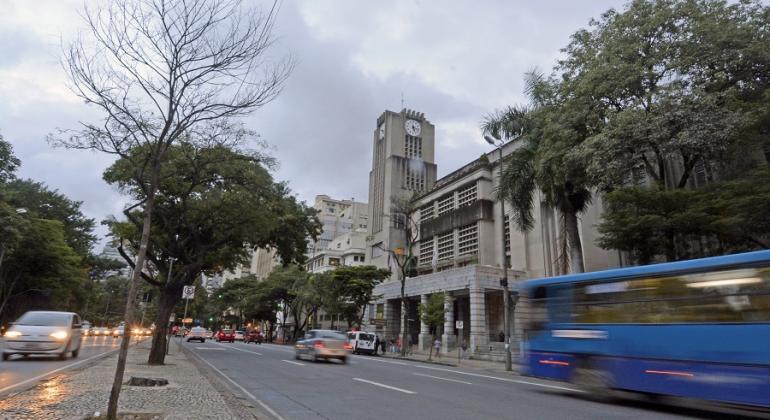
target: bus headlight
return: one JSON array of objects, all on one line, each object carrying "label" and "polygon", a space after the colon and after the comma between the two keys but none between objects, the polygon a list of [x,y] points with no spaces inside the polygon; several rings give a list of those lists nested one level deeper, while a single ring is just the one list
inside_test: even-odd
[{"label": "bus headlight", "polygon": [[16,338],[21,336],[22,334],[21,332],[17,331],[9,331],[4,334],[4,336],[7,338]]}]

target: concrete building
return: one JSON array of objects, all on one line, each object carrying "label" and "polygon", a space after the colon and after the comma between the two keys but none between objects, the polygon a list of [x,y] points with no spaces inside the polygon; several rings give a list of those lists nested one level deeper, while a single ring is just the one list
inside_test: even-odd
[{"label": "concrete building", "polygon": [[235,269],[226,271],[222,273],[222,284],[231,279],[245,277],[250,275],[254,275],[260,280],[264,280],[273,270],[273,269],[281,264],[281,260],[277,255],[275,249],[260,248],[256,248],[251,251],[251,256],[248,265],[243,264],[239,264]]},{"label": "concrete building", "polygon": [[341,200],[333,199],[326,195],[316,195],[313,208],[318,211],[317,217],[322,224],[322,231],[319,237],[315,241],[309,240],[306,255],[309,259],[319,252],[325,252],[332,241],[336,238],[349,232],[359,229],[367,229],[369,221],[368,214],[368,207],[367,203],[361,202],[357,202],[353,199],[347,200]]},{"label": "concrete building", "polygon": [[[503,293],[500,281],[503,263],[507,269],[512,290],[516,290],[516,283],[525,279],[560,274],[564,272],[564,256],[560,249],[564,238],[558,214],[552,209],[542,205],[538,195],[534,202],[535,227],[524,234],[511,226],[509,213],[504,218],[494,197],[498,179],[499,162],[497,150],[492,151],[435,181],[435,163],[428,169],[427,162],[432,162],[434,145],[433,130],[421,138],[423,151],[428,150],[424,187],[408,190],[402,186],[413,186],[408,170],[394,170],[408,166],[400,163],[407,152],[393,145],[406,148],[411,135],[403,129],[394,129],[388,124],[384,136],[375,138],[373,170],[370,176],[370,194],[372,227],[367,250],[374,265],[388,267],[387,253],[377,254],[376,248],[394,249],[402,245],[403,234],[387,216],[387,199],[404,191],[417,191],[411,202],[415,210],[411,217],[419,233],[419,241],[413,248],[417,258],[416,276],[407,279],[405,289],[407,300],[409,340],[424,350],[430,343],[431,333],[427,325],[421,324],[417,315],[418,303],[426,303],[429,296],[435,293],[445,293],[445,322],[440,331],[443,352],[452,351],[456,345],[467,344],[471,355],[478,358],[502,359],[504,347],[500,335],[503,330]],[[368,307],[368,318],[372,320],[371,327],[388,339],[394,339],[400,332],[400,283],[395,277],[376,287],[375,293],[383,298]],[[620,266],[618,253],[603,250],[594,245],[601,206],[601,197],[595,197],[592,207],[582,216],[580,226],[586,271]],[[378,129],[382,123],[399,123],[423,115],[405,110],[398,114],[386,111],[378,120]],[[509,143],[502,149],[506,156],[517,146]],[[506,261],[501,261],[504,237]],[[462,321],[463,329],[457,329],[454,321]],[[377,175],[384,163],[384,176]]]},{"label": "concrete building", "polygon": [[[314,256],[309,259],[305,265],[306,270],[311,273],[321,273],[336,269],[341,266],[358,266],[365,265],[365,259],[367,231],[363,228],[358,228],[335,238],[330,242],[325,250],[318,251]],[[312,328],[318,328],[329,329],[333,325],[338,328],[346,325],[344,320],[337,315],[337,319],[332,320],[332,317],[323,310],[319,310],[314,318]]]}]

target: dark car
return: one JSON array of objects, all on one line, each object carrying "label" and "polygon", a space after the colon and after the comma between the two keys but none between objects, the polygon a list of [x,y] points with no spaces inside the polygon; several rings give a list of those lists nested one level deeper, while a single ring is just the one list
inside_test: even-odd
[{"label": "dark car", "polygon": [[317,361],[320,359],[339,359],[343,364],[347,362],[348,351],[350,347],[345,334],[336,331],[326,330],[310,330],[303,340],[297,342],[295,349],[295,358],[300,359],[303,357],[308,357],[313,361]]},{"label": "dark car", "polygon": [[252,330],[247,333],[244,338],[244,342],[247,343],[251,343],[262,344],[263,340],[263,338],[262,333],[256,330]]},{"label": "dark car", "polygon": [[228,342],[234,343],[235,339],[235,333],[233,330],[229,329],[223,329],[218,332],[215,337],[216,341],[219,342],[227,341]]}]

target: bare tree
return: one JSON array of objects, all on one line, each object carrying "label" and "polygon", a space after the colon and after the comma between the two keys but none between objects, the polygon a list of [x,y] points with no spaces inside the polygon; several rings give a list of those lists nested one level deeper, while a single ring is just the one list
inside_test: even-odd
[{"label": "bare tree", "polygon": [[408,275],[412,273],[416,267],[416,257],[414,253],[414,246],[419,238],[419,228],[417,223],[412,217],[415,210],[412,197],[400,196],[394,196],[391,200],[391,222],[403,237],[396,239],[404,246],[393,249],[385,250],[395,262],[400,283],[400,295],[401,317],[400,321],[401,349],[401,357],[406,357],[408,342],[408,306],[405,294],[405,285]]},{"label": "bare tree", "polygon": [[[240,0],[114,0],[94,8],[86,6],[82,16],[88,28],[83,35],[63,49],[63,66],[69,77],[71,89],[88,104],[96,106],[105,116],[99,123],[82,122],[79,129],[62,131],[54,143],[70,148],[97,150],[130,159],[146,198],[125,211],[142,206],[144,211],[141,239],[134,266],[144,267],[158,177],[167,149],[181,138],[206,126],[225,126],[230,119],[251,113],[276,97],[293,67],[291,59],[271,61],[267,54],[274,41],[272,34],[277,8],[275,1],[268,9],[258,10],[243,7]],[[130,336],[129,327],[122,342],[108,409],[108,418],[115,419]],[[132,307],[141,270],[135,270],[131,280],[125,313],[126,324],[131,326],[133,314]],[[130,152],[137,149],[145,150],[140,157]]]}]

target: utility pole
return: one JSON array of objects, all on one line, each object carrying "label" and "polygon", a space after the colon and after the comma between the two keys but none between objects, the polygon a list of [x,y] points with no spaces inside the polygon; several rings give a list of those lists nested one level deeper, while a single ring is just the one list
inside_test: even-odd
[{"label": "utility pole", "polygon": [[[501,237],[501,258],[502,276],[500,283],[503,288],[504,320],[504,337],[505,371],[512,371],[510,343],[510,293],[508,284],[507,267],[505,220],[506,217],[505,212],[504,200],[501,196],[500,201],[500,207],[501,217],[500,221]],[[490,145],[497,146],[499,153],[499,188],[503,178],[503,153],[502,148],[503,142],[498,143],[493,137],[487,135],[483,137]]]}]

